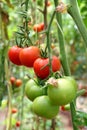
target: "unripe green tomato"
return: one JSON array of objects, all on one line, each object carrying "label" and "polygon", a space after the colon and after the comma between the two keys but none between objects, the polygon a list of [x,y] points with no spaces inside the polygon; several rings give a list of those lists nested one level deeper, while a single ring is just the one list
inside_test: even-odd
[{"label": "unripe green tomato", "polygon": [[78,87],[77,83],[73,77],[69,76],[64,76],[64,78],[69,79],[72,83],[74,87],[76,90],[77,92]]},{"label": "unripe green tomato", "polygon": [[76,96],[77,88],[76,90],[77,86],[77,83],[76,85],[75,80],[68,77],[67,79],[67,77],[63,77],[63,78],[56,79],[56,82],[57,86],[51,85],[53,84],[48,84],[48,88],[47,92],[50,99],[53,103],[53,104],[57,105],[61,105],[59,106],[64,105],[65,105],[71,102],[72,102],[72,101]]},{"label": "unripe green tomato", "polygon": [[39,96],[41,97],[37,97],[33,102],[32,106],[32,110],[35,114],[44,118],[51,119],[55,117],[58,113],[59,109],[59,106],[53,105],[50,100],[48,96]]},{"label": "unripe green tomato", "polygon": [[32,101],[37,97],[43,95],[44,93],[42,88],[40,88],[32,79],[28,81],[25,86],[25,94],[28,98],[29,99]]}]

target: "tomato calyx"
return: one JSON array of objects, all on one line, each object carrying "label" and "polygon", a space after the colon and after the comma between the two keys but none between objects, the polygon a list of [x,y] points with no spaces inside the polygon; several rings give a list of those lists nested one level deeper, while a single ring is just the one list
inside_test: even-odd
[{"label": "tomato calyx", "polygon": [[53,87],[58,87],[58,84],[57,79],[56,79],[53,77],[49,78],[49,80],[47,82],[47,84],[52,86]]}]

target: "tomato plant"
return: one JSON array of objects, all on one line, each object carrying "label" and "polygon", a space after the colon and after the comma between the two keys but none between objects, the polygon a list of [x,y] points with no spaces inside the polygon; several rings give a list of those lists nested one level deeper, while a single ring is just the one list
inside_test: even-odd
[{"label": "tomato plant", "polygon": [[31,47],[27,47],[21,50],[20,55],[19,55],[21,63],[25,66],[29,67],[33,67],[33,64],[36,59],[40,57],[40,49],[38,47],[34,46],[29,46]]},{"label": "tomato plant", "polygon": [[8,56],[10,61],[14,64],[18,65],[22,65],[19,57],[19,54],[22,49],[23,48],[21,48],[17,46],[12,46],[8,51]]},{"label": "tomato plant", "polygon": [[34,82],[36,81],[33,81],[32,79],[28,81],[25,86],[25,95],[32,101],[37,97],[43,95],[44,94],[44,90],[38,85]]},{"label": "tomato plant", "polygon": [[71,102],[72,102],[73,99],[75,99],[77,90],[76,91],[77,86],[76,82],[74,85],[73,82],[73,81],[66,77],[67,78],[60,78],[53,81],[53,79],[50,81],[48,82],[52,82],[55,84],[53,85],[49,83],[48,84],[48,88],[47,92],[48,90],[48,95],[50,99],[53,103],[53,104],[58,105],[65,105]]},{"label": "tomato plant", "polygon": [[41,97],[37,97],[33,102],[32,107],[32,111],[39,116],[49,119],[51,119],[55,117],[58,113],[59,109],[59,106],[52,105],[50,100],[48,96],[39,96]]},{"label": "tomato plant", "polygon": [[[48,77],[50,73],[49,60],[49,58],[38,58],[34,63],[33,67],[34,67],[35,74],[40,78],[43,79]],[[59,58],[55,56],[53,56],[52,59],[51,63],[52,65],[52,71],[55,72],[59,70],[60,70],[61,66],[61,64]]]}]

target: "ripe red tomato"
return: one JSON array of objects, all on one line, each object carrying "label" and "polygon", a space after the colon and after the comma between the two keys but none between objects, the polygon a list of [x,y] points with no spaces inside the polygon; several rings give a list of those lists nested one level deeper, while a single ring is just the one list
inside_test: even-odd
[{"label": "ripe red tomato", "polygon": [[21,122],[19,121],[16,122],[16,127],[19,127],[21,124]]},{"label": "ripe red tomato", "polygon": [[44,23],[40,23],[39,25],[41,29],[41,32],[44,28]]},{"label": "ripe red tomato", "polygon": [[[43,79],[48,77],[50,72],[50,69],[48,64],[49,62],[49,58],[37,58],[39,59],[35,60],[34,65],[33,65],[35,73],[39,78]],[[55,56],[53,56],[52,59],[52,71],[55,72],[59,70],[60,70],[61,66],[61,64],[59,58]]]},{"label": "ripe red tomato", "polygon": [[33,30],[36,32],[40,32],[41,30],[41,26],[39,24],[35,24],[33,27]]},{"label": "ripe red tomato", "polygon": [[12,76],[11,78],[10,76],[10,81],[13,86],[16,80],[16,78]]},{"label": "ripe red tomato", "polygon": [[16,87],[20,87],[22,84],[22,80],[20,79],[16,79],[15,83]]},{"label": "ripe red tomato", "polygon": [[51,2],[49,0],[47,3],[47,6],[50,6],[51,4]]},{"label": "ripe red tomato", "polygon": [[12,108],[12,114],[17,113],[18,109],[17,111],[17,108]]},{"label": "ripe red tomato", "polygon": [[8,56],[10,61],[14,64],[18,65],[22,65],[20,59],[19,58],[19,54],[22,49],[23,48],[21,48],[17,46],[14,46],[10,48],[8,52]]},{"label": "ripe red tomato", "polygon": [[21,63],[25,66],[29,67],[33,67],[33,64],[36,59],[40,57],[40,51],[38,47],[34,46],[30,46],[30,47],[25,48],[21,50],[20,55],[19,55]]}]

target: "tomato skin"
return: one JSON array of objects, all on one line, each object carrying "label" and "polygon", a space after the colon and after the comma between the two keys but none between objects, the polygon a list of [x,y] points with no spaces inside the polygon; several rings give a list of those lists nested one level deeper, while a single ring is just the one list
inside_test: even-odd
[{"label": "tomato skin", "polygon": [[22,80],[20,79],[16,79],[15,84],[16,87],[20,87],[22,84]]},{"label": "tomato skin", "polygon": [[12,114],[18,113],[16,112],[18,111],[17,108],[12,108]]},{"label": "tomato skin", "polygon": [[21,64],[22,66],[20,59],[19,58],[19,54],[22,49],[23,48],[21,48],[17,46],[15,46],[11,47],[8,51],[8,55],[9,59],[12,63],[20,66]]},{"label": "tomato skin", "polygon": [[22,122],[18,121],[16,123],[16,127],[20,127],[21,123]]},{"label": "tomato skin", "polygon": [[21,63],[25,66],[28,67],[33,67],[33,64],[36,59],[40,57],[40,51],[38,47],[34,46],[32,46],[22,49],[22,51],[21,51],[19,56],[20,58]]},{"label": "tomato skin", "polygon": [[40,88],[32,79],[28,81],[25,86],[25,93],[29,100],[30,99],[32,101],[37,97],[43,95],[44,93],[42,88]]},{"label": "tomato skin", "polygon": [[57,86],[56,87],[51,84],[52,85],[48,84],[48,88],[47,92],[50,99],[53,103],[53,104],[63,106],[61,105],[65,105],[71,102],[76,96],[76,91],[77,93],[76,86],[78,85],[75,86],[72,81],[71,81],[67,78],[60,78],[56,80],[57,82]]},{"label": "tomato skin", "polygon": [[14,85],[16,80],[16,78],[12,76],[11,78],[10,76],[10,81],[12,85]]},{"label": "tomato skin", "polygon": [[69,76],[65,76],[63,77],[71,81],[76,91],[77,91],[78,85],[77,87],[77,82],[75,81],[73,77]]},{"label": "tomato skin", "polygon": [[49,119],[51,119],[55,117],[58,113],[59,109],[59,106],[54,106],[56,105],[51,104],[51,102],[48,96],[39,96],[41,97],[37,97],[33,102],[32,107],[32,111],[39,116]]},{"label": "tomato skin", "polygon": [[[48,77],[50,72],[49,65],[48,66],[49,60],[48,58],[38,58],[34,63],[34,65],[33,65],[35,73],[39,78],[44,79]],[[58,57],[54,56],[52,58],[52,71],[55,72],[59,70],[60,70],[61,66],[60,59],[59,61]],[[47,65],[47,66],[46,67],[46,65]]]}]

